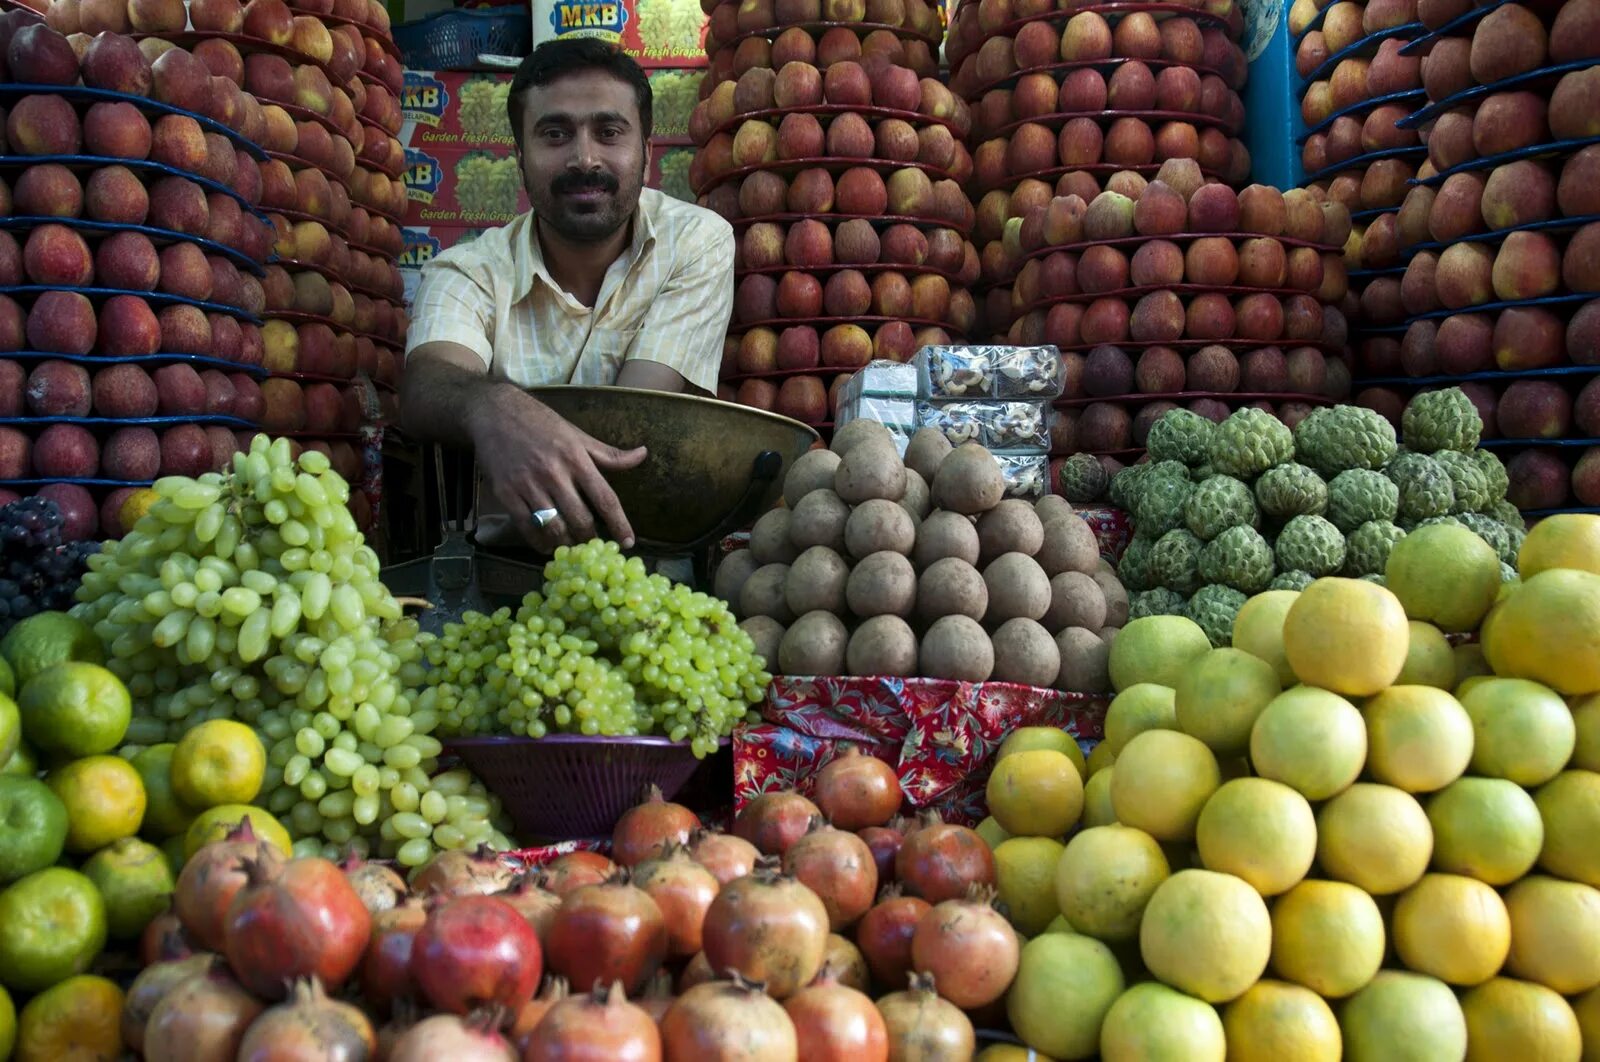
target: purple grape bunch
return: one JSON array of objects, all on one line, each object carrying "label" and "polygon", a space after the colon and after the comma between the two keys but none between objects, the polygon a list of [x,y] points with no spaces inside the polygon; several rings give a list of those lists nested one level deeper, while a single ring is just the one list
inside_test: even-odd
[{"label": "purple grape bunch", "polygon": [[65,543],[60,539],[65,518],[55,503],[47,498],[29,497],[0,506],[0,637],[18,621],[41,611],[68,609],[73,603],[73,597],[91,554],[99,551],[100,544],[93,541]]}]

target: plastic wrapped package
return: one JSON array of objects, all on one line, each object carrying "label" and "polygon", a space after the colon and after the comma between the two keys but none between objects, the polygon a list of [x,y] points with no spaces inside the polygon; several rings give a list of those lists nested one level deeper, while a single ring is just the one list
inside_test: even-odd
[{"label": "plastic wrapped package", "polygon": [[843,389],[841,396],[841,406],[854,403],[863,398],[896,398],[913,399],[918,396],[917,368],[911,364],[882,360],[873,360],[850,376]]},{"label": "plastic wrapped package", "polygon": [[836,428],[842,428],[845,424],[858,419],[874,420],[884,425],[893,441],[899,455],[903,458],[911,437],[917,431],[917,404],[911,399],[862,396],[852,400],[841,400],[836,420]]},{"label": "plastic wrapped package", "polygon": [[916,408],[919,426],[937,428],[955,447],[974,440],[991,450],[1047,453],[1051,444],[1048,423],[1050,406],[1048,402],[1016,400],[974,400],[968,401],[921,402]]},{"label": "plastic wrapped package", "polygon": [[1064,386],[1064,370],[1059,350],[1056,346],[950,345],[923,347],[911,361],[918,370],[918,396],[925,399],[1024,398],[1047,401],[1061,396]]},{"label": "plastic wrapped package", "polygon": [[1010,497],[1036,499],[1049,492],[1049,454],[1033,453],[996,453],[995,456],[1000,466],[1005,483],[1005,496]]}]

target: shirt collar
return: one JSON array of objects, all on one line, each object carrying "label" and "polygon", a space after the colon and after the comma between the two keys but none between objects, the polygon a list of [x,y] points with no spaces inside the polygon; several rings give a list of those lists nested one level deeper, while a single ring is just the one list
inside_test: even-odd
[{"label": "shirt collar", "polygon": [[[524,231],[512,236],[515,302],[527,298],[536,279],[554,290],[560,290],[546,267],[538,238],[534,212],[530,210],[513,223],[522,225]],[[656,240],[655,199],[660,193],[652,188],[641,189],[640,199],[634,215],[631,243],[627,252],[629,263],[637,261]]]}]

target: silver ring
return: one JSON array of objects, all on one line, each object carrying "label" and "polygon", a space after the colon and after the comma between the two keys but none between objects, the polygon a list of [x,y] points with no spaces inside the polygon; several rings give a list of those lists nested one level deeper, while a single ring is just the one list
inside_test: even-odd
[{"label": "silver ring", "polygon": [[542,531],[560,519],[560,511],[555,508],[546,508],[531,513],[531,519],[533,524]]}]

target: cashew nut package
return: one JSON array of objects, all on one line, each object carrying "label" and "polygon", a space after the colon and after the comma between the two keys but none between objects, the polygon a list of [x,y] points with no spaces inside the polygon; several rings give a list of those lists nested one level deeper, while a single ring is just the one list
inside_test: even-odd
[{"label": "cashew nut package", "polygon": [[1061,396],[1064,386],[1064,368],[1059,350],[1056,346],[944,345],[923,347],[912,359],[918,373],[918,395],[926,400],[1017,398],[1021,399],[1050,400]]}]

